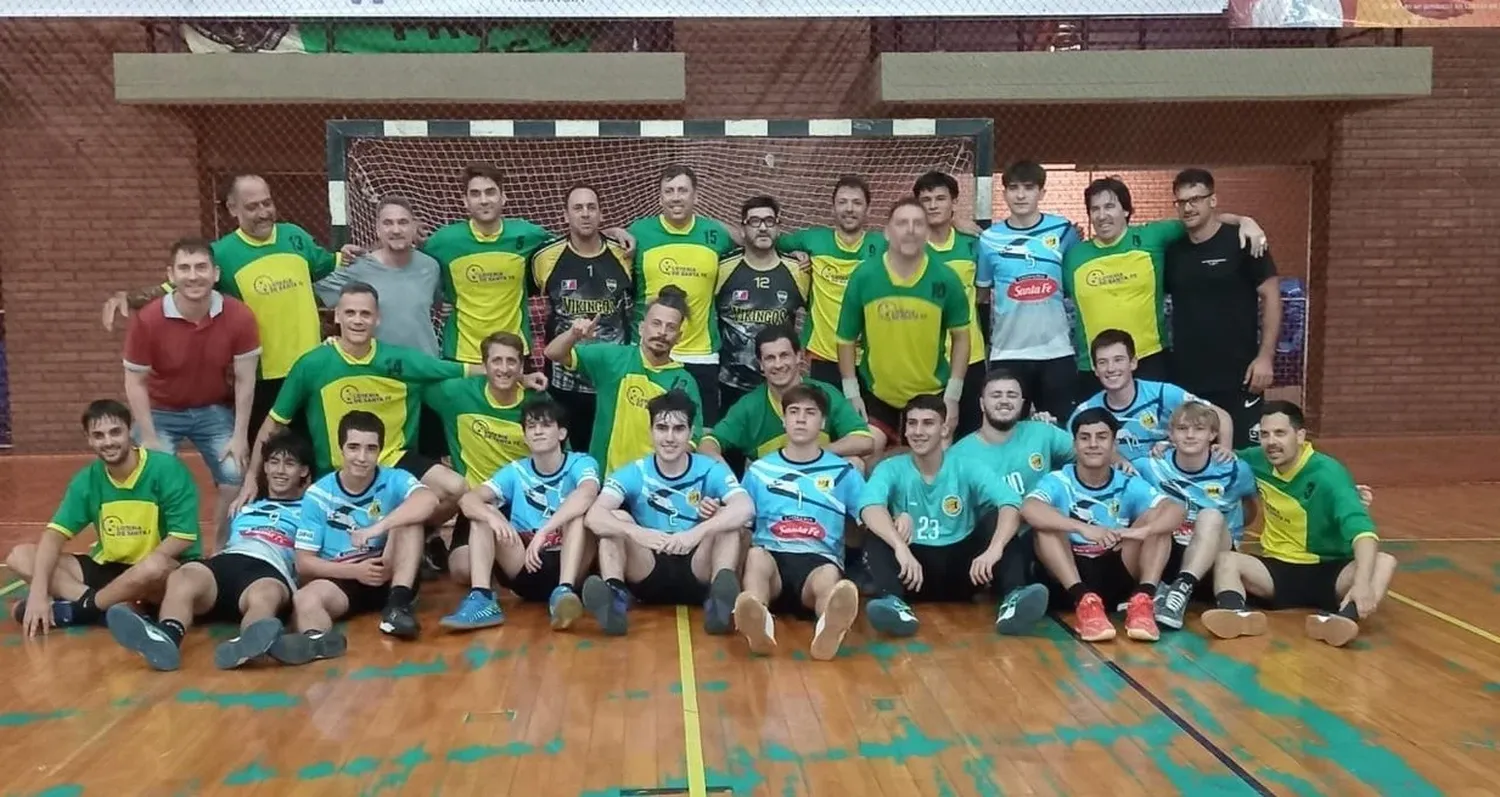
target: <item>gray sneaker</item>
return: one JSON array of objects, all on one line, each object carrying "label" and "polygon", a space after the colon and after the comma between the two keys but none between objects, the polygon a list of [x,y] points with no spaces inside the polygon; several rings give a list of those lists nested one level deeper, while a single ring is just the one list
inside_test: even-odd
[{"label": "gray sneaker", "polygon": [[1164,589],[1159,588],[1154,600],[1154,615],[1157,625],[1178,631],[1184,626],[1186,610],[1191,596],[1191,590],[1180,582],[1175,582]]}]

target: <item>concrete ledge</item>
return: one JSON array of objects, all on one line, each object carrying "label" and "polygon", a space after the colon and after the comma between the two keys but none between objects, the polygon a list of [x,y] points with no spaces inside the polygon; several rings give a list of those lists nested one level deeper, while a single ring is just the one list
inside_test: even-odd
[{"label": "concrete ledge", "polygon": [[115,99],[126,104],[320,103],[331,102],[532,103],[608,103],[673,104],[685,101],[685,57],[682,53],[404,54],[174,54],[117,53],[114,57]]},{"label": "concrete ledge", "polygon": [[884,53],[878,58],[878,100],[889,103],[982,102],[1032,103],[1284,100],[1380,100],[1430,96],[1432,89],[1432,50],[1424,47],[1352,47],[1312,49],[1182,50],[1007,53]]}]

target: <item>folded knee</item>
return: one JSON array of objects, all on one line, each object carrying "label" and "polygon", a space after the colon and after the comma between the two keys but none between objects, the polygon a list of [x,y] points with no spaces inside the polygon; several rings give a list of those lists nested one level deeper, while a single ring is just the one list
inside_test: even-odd
[{"label": "folded knee", "polygon": [[31,573],[36,547],[32,542],[15,546],[6,557],[5,566],[16,573]]}]

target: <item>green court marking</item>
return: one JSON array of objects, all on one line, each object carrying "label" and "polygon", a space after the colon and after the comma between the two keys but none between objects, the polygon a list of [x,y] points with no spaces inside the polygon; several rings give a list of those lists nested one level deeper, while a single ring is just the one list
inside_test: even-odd
[{"label": "green court marking", "polygon": [[896,699],[892,698],[876,698],[871,702],[877,711],[890,711],[895,709],[896,705]]},{"label": "green court marking", "polygon": [[14,795],[18,797],[81,797],[84,793],[84,786],[76,784],[62,784],[44,788],[39,791],[26,795],[8,792],[7,796]]},{"label": "green court marking", "polygon": [[292,708],[300,704],[302,700],[297,696],[281,692],[211,693],[196,689],[185,689],[178,693],[177,702],[189,704],[211,704],[224,709],[245,707],[257,711]]},{"label": "green court marking", "polygon": [[1399,563],[1399,570],[1407,572],[1452,572],[1461,570],[1451,558],[1444,556],[1430,556]]},{"label": "green court marking", "polygon": [[69,718],[78,714],[78,710],[68,709],[60,709],[46,712],[16,712],[0,713],[0,728],[8,728],[21,727],[37,723]]},{"label": "green court marking", "polygon": [[[716,693],[721,693],[729,690],[729,683],[726,681],[707,681],[705,682],[698,682],[697,687],[699,692]],[[680,695],[682,692],[682,683],[679,681],[671,684],[669,688],[669,692],[674,695]]]},{"label": "green court marking", "polygon": [[223,782],[225,786],[240,786],[253,785],[275,779],[278,775],[277,771],[263,765],[257,758],[241,769],[233,771],[226,776]]},{"label": "green court marking", "polygon": [[982,797],[1002,797],[1003,793],[993,777],[994,761],[990,755],[982,755],[966,759],[962,765],[963,771],[972,780],[975,791]]},{"label": "green court marking", "polygon": [[445,657],[441,655],[427,663],[404,662],[390,667],[367,666],[349,673],[347,679],[354,681],[389,679],[400,679],[436,675],[446,673],[448,669]]},{"label": "green court marking", "polygon": [[480,643],[476,643],[465,649],[463,656],[471,670],[476,670],[492,663],[502,661],[514,657],[524,657],[527,652],[527,646],[523,645],[519,648],[514,650],[506,648],[488,648]]},{"label": "green court marking", "polygon": [[329,761],[318,762],[305,766],[298,770],[296,777],[300,780],[307,781],[316,780],[339,775],[359,777],[373,773],[379,769],[381,762],[379,758],[368,756],[360,756],[342,765]]}]

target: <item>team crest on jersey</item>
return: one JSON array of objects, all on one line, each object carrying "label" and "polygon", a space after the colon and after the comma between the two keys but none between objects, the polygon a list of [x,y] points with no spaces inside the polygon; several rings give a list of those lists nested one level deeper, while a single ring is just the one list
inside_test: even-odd
[{"label": "team crest on jersey", "polygon": [[1114,499],[1108,502],[1107,506],[1110,516],[1118,518],[1121,514],[1121,504],[1118,499]]},{"label": "team crest on jersey", "polygon": [[786,291],[779,291],[779,289],[776,293],[778,303],[783,305],[787,303],[788,299],[788,295]]},{"label": "team crest on jersey", "polygon": [[1029,466],[1035,471],[1039,472],[1043,470],[1044,462],[1042,455],[1039,453],[1034,453],[1029,456],[1028,462]]},{"label": "team crest on jersey", "polygon": [[607,278],[605,281],[605,286],[608,292],[613,293],[617,291],[618,287],[618,282],[613,278]]},{"label": "team crest on jersey", "polygon": [[1139,416],[1139,422],[1141,426],[1147,429],[1152,429],[1156,428],[1158,422],[1154,413],[1148,411]]},{"label": "team crest on jersey", "polygon": [[686,499],[689,505],[695,507],[702,501],[702,493],[697,488],[691,488],[686,494]]},{"label": "team crest on jersey", "polygon": [[1059,238],[1055,235],[1047,235],[1043,237],[1042,242],[1047,248],[1056,249],[1059,244]]},{"label": "team crest on jersey", "polygon": [[817,490],[824,493],[830,493],[834,486],[834,481],[832,477],[827,475],[819,475],[814,478],[814,484]]},{"label": "team crest on jersey", "polygon": [[1205,486],[1205,494],[1209,499],[1218,500],[1223,497],[1223,487],[1216,483],[1212,483]]},{"label": "team crest on jersey", "polygon": [[961,499],[957,496],[951,494],[944,497],[941,503],[941,509],[944,514],[950,517],[957,517],[962,511],[963,507]]},{"label": "team crest on jersey", "polygon": [[372,500],[368,508],[367,513],[371,520],[379,519],[382,515],[382,507],[378,498]]}]

